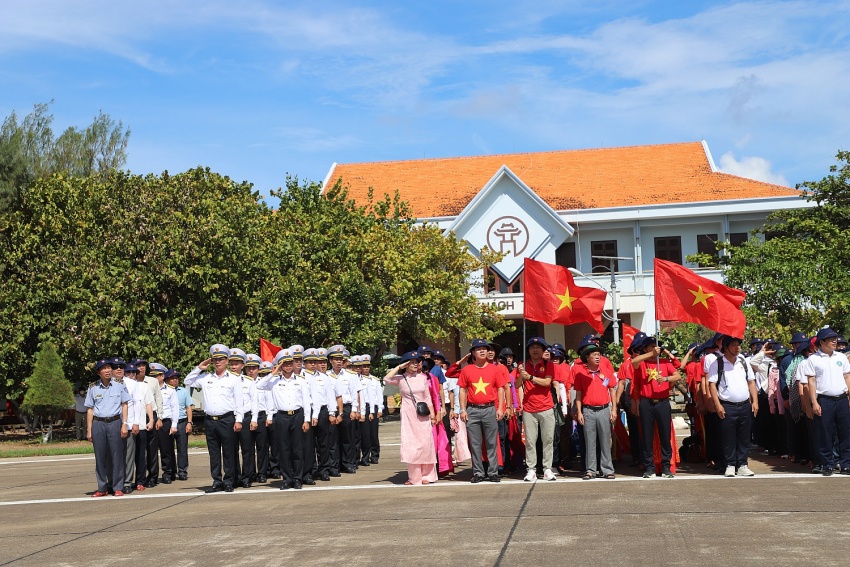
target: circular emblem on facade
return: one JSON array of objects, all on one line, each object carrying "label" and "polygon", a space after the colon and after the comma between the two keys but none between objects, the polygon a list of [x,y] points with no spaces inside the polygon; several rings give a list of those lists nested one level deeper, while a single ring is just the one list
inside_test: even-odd
[{"label": "circular emblem on facade", "polygon": [[524,252],[528,245],[529,241],[529,232],[525,223],[519,218],[512,216],[503,216],[493,221],[487,232],[487,245],[494,251],[518,257]]}]

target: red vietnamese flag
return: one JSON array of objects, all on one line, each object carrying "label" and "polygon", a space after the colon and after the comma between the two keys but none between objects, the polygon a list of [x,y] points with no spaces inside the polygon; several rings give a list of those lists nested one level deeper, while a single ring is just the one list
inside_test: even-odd
[{"label": "red vietnamese flag", "polygon": [[262,361],[272,362],[275,356],[282,348],[260,337],[260,357]]},{"label": "red vietnamese flag", "polygon": [[656,319],[673,321],[698,323],[716,332],[740,338],[744,336],[746,325],[746,318],[740,307],[746,297],[743,291],[725,286],[712,280],[699,276],[692,271],[678,264],[656,258],[654,266]]},{"label": "red vietnamese flag", "polygon": [[544,324],[559,323],[567,325],[582,322],[587,322],[600,333],[604,330],[601,318],[607,293],[601,289],[577,286],[568,270],[564,267],[545,263],[526,258],[524,262],[524,317]]},{"label": "red vietnamese flag", "polygon": [[633,341],[634,337],[640,330],[625,324],[621,324],[620,328],[622,336],[624,359],[628,358],[628,351]]}]

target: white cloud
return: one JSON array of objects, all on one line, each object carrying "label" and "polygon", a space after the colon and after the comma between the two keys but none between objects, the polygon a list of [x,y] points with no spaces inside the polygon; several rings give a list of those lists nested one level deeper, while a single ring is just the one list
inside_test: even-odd
[{"label": "white cloud", "polygon": [[725,152],[720,159],[720,171],[742,177],[784,186],[790,186],[788,180],[782,175],[773,172],[771,162],[764,158],[753,156],[747,156],[743,157],[739,160],[736,159],[732,152]]}]

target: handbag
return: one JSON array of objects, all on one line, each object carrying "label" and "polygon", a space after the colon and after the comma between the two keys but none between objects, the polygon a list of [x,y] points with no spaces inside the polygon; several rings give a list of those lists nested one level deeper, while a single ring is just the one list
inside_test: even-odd
[{"label": "handbag", "polygon": [[430,416],[430,409],[427,403],[423,402],[417,401],[413,393],[406,376],[404,376],[405,381],[410,391],[411,396],[415,404],[416,414],[420,416]]}]

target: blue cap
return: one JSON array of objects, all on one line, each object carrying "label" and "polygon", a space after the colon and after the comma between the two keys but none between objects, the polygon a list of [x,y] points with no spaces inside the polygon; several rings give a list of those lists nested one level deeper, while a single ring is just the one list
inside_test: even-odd
[{"label": "blue cap", "polygon": [[828,327],[826,327],[817,332],[816,338],[818,342],[829,339],[834,338],[840,338],[840,335],[835,331]]},{"label": "blue cap", "polygon": [[806,350],[811,347],[810,339],[804,342],[794,343],[794,354],[798,355],[802,354]]},{"label": "blue cap", "polygon": [[122,358],[118,357],[112,357],[111,361],[113,368],[119,367],[120,368],[124,368],[126,365],[125,361]]},{"label": "blue cap", "polygon": [[691,343],[687,346],[686,351],[691,351],[689,350],[693,349],[695,350],[699,345],[699,343],[694,342],[692,343]]},{"label": "blue cap", "polygon": [[112,359],[99,359],[95,364],[94,371],[97,372],[102,368],[105,366],[109,366],[111,368],[113,367],[112,363]]},{"label": "blue cap", "polygon": [[445,356],[442,352],[442,351],[437,349],[433,351],[432,358],[436,359],[439,358],[445,361],[447,360]]},{"label": "blue cap", "polygon": [[475,349],[483,347],[489,349],[489,342],[484,339],[477,338],[472,341],[470,348],[470,352],[474,351]]},{"label": "blue cap", "polygon": [[741,342],[743,342],[743,339],[741,338],[724,335],[722,339],[721,344],[722,348],[724,348],[728,347],[731,343],[736,341],[740,343]]},{"label": "blue cap", "polygon": [[756,337],[754,337],[750,340],[749,345],[751,347],[757,345],[762,345],[766,342],[765,339],[760,338]]},{"label": "blue cap", "polygon": [[417,349],[417,351],[420,355],[428,353],[433,355],[434,352],[432,348],[426,345],[420,345]]},{"label": "blue cap", "polygon": [[136,365],[132,363],[125,365],[125,373],[137,373],[138,369]]},{"label": "blue cap", "polygon": [[641,343],[647,334],[642,331],[638,331],[633,337],[630,345],[627,351],[631,352],[638,349]]},{"label": "blue cap", "polygon": [[401,364],[412,360],[421,360],[422,357],[418,350],[413,350],[415,351],[410,351],[404,354],[401,359]]},{"label": "blue cap", "polygon": [[137,366],[143,365],[147,366],[149,362],[145,359],[141,357],[137,357],[131,360],[131,364],[133,364]]},{"label": "blue cap", "polygon": [[209,350],[210,356],[212,359],[229,358],[230,353],[230,349],[226,345],[222,344],[214,344]]},{"label": "blue cap", "polygon": [[798,331],[798,332],[793,333],[792,337],[790,342],[792,345],[800,343],[807,343],[810,339],[803,333]]},{"label": "blue cap", "polygon": [[526,344],[526,349],[530,348],[531,346],[536,345],[541,346],[544,350],[549,348],[549,345],[542,337],[536,336],[529,338]]},{"label": "blue cap", "polygon": [[577,348],[577,352],[580,353],[585,349],[591,346],[598,346],[598,343],[594,339],[594,335],[587,335],[582,339]]},{"label": "blue cap", "polygon": [[164,379],[167,380],[173,377],[178,377],[178,378],[182,375],[180,371],[175,369],[170,369],[165,372]]}]

